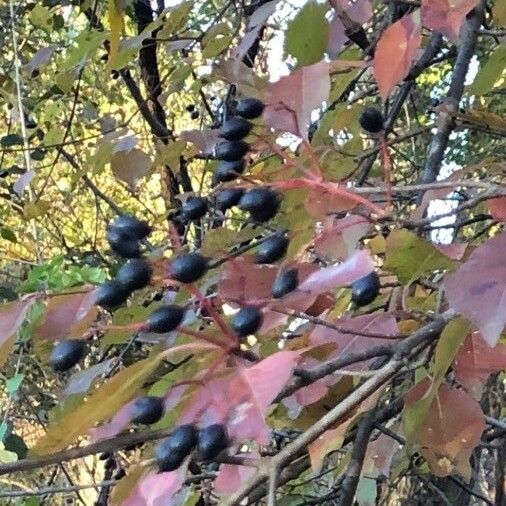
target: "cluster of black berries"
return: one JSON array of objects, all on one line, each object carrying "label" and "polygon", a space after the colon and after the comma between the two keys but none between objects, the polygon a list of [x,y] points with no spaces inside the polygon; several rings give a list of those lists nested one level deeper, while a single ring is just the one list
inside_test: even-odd
[{"label": "cluster of black berries", "polygon": [[384,130],[384,118],[382,113],[377,108],[368,106],[369,107],[365,107],[360,116],[359,121],[361,127],[367,132],[373,134],[377,134]]},{"label": "cluster of black berries", "polygon": [[[244,139],[250,132],[253,126],[249,120],[259,117],[262,113],[265,106],[261,100],[254,98],[245,98],[238,102],[235,110],[236,116],[227,119],[220,129],[221,136],[225,139],[217,144],[215,150],[215,156],[221,162],[213,174],[212,181],[213,186],[236,179],[245,170],[245,162],[244,158],[250,146]],[[245,192],[241,189],[233,188],[224,189],[216,194],[216,208],[223,212],[232,207],[238,205],[241,210],[249,213],[250,219],[254,222],[263,223],[274,217],[279,209],[280,203],[279,194],[269,187],[258,187]]]},{"label": "cluster of black berries", "polygon": [[220,424],[213,424],[199,430],[192,424],[187,424],[178,427],[166,438],[159,443],[155,448],[155,460],[160,472],[166,472],[175,470],[180,466],[188,455],[196,449],[197,456],[200,460],[207,461],[213,460],[224,450],[229,446],[229,439],[224,425]]},{"label": "cluster of black berries", "polygon": [[[131,258],[119,269],[115,279],[105,282],[96,289],[96,304],[110,310],[115,308],[124,303],[133,291],[146,287],[150,282],[152,274],[152,269],[149,263],[141,258]],[[171,278],[182,283],[191,283],[196,281],[206,273],[208,268],[208,260],[197,252],[180,254],[170,263],[170,274]],[[145,323],[144,330],[156,333],[166,333],[176,329],[184,321],[185,309],[179,305],[169,304],[157,309],[148,317]],[[84,342],[77,340],[63,340],[52,349],[49,362],[55,371],[64,371],[70,369],[82,359],[86,352],[86,346]],[[108,232],[115,231],[112,237],[117,238],[116,229],[120,229],[122,241],[140,240],[147,236],[146,230],[151,231],[150,227],[145,223],[132,216],[125,215],[118,218],[109,228]],[[131,223],[131,228],[126,227],[124,223]]]}]

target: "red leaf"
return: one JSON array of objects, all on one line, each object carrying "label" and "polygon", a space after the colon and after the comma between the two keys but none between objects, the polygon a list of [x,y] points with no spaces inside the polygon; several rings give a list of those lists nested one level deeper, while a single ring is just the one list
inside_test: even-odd
[{"label": "red leaf", "polygon": [[268,86],[265,96],[267,106],[264,111],[264,120],[268,127],[284,132],[289,132],[307,139],[308,128],[311,118],[311,114],[314,109],[321,107],[322,103],[327,100],[330,90],[329,65],[323,61],[315,64],[299,68],[289,75]]},{"label": "red leaf", "polygon": [[35,297],[31,295],[22,300],[4,305],[0,308],[0,366],[4,364],[12,350],[16,339],[16,333],[23,323],[27,313],[32,304],[36,301]]},{"label": "red leaf", "polygon": [[200,422],[204,425],[220,422],[226,424],[229,437],[235,441],[255,440],[260,444],[267,444],[269,437],[269,430],[265,422],[265,418],[271,403],[284,386],[291,376],[299,357],[297,352],[283,351],[274,354],[252,366],[246,367],[241,364],[237,366],[237,370],[230,374],[207,381],[190,401],[188,408],[182,418],[181,423]]},{"label": "red leaf", "polygon": [[362,473],[367,479],[375,478],[380,476],[389,477],[392,461],[395,453],[401,449],[401,445],[390,437],[384,434],[380,434],[379,437],[368,445],[364,462]]},{"label": "red leaf", "polygon": [[[469,480],[471,471],[469,460],[474,449],[479,442],[485,426],[485,419],[479,403],[465,391],[453,389],[443,383],[440,387],[430,407],[422,425],[414,434],[414,442],[420,446],[420,451],[427,461],[433,473],[437,476],[446,476],[455,471]],[[425,395],[430,385],[429,379],[419,383],[408,392],[405,397],[405,405],[410,406]]]},{"label": "red leaf", "polygon": [[[255,467],[228,464],[224,464],[220,466],[218,474],[214,482],[214,492],[220,495],[227,495],[232,493],[239,489],[239,487],[255,474],[256,470]],[[251,453],[244,455],[249,458],[258,457],[258,454]]]},{"label": "red leaf", "polygon": [[249,302],[247,301],[256,301],[260,299],[270,299],[272,284],[277,274],[277,266],[271,265],[256,265],[253,256],[247,256],[228,261],[222,272],[221,278],[218,284],[218,292],[221,299]]},{"label": "red leaf", "polygon": [[446,256],[453,260],[461,260],[466,252],[468,244],[464,243],[452,243],[450,244],[434,244],[434,246]]},{"label": "red leaf", "polygon": [[438,31],[452,40],[457,41],[462,23],[465,17],[477,4],[477,0],[422,0],[421,12],[423,25],[431,30]]},{"label": "red leaf", "polygon": [[453,368],[456,380],[463,386],[470,391],[473,396],[477,399],[481,398],[483,388],[490,374],[506,369],[506,345],[499,344],[492,348],[485,342],[479,332],[474,332],[467,337],[454,360]]},{"label": "red leaf", "polygon": [[310,214],[316,218],[320,219],[325,218],[332,214],[350,210],[356,207],[357,203],[355,200],[344,197],[338,197],[332,192],[322,188],[315,190],[309,190],[304,203],[305,207]]},{"label": "red leaf", "polygon": [[379,40],[376,47],[373,65],[373,73],[378,85],[380,95],[385,100],[388,96],[396,84],[406,77],[414,60],[416,53],[420,46],[421,38],[421,31],[420,12],[417,10],[402,18],[390,26],[384,31]]},{"label": "red leaf", "polygon": [[95,300],[95,294],[92,290],[88,292],[77,292],[73,294],[60,295],[51,297],[47,305],[45,317],[36,330],[36,335],[42,339],[53,340],[57,340],[62,338],[77,337],[88,328],[92,321],[96,318],[97,310],[94,306]]},{"label": "red leaf", "polygon": [[506,264],[504,260],[504,253],[506,249],[506,231],[485,242],[472,253],[467,261],[454,273],[446,276],[444,283],[445,290],[450,306],[474,323],[481,332],[486,342],[492,347],[496,344],[506,324]]},{"label": "red leaf", "polygon": [[366,234],[370,227],[368,221],[364,218],[360,216],[351,215],[344,218],[337,220],[333,217],[328,217],[324,224],[323,228],[314,240],[314,249],[316,253],[329,260],[345,260],[356,248],[360,239]]},{"label": "red leaf", "polygon": [[[369,21],[372,15],[372,10],[369,0],[361,0],[353,1],[342,0],[338,2],[343,11],[347,14],[350,19],[362,25]],[[345,28],[339,16],[335,13],[330,23],[330,29],[328,51],[331,58],[334,58],[341,49],[348,38],[345,33]]]},{"label": "red leaf", "polygon": [[183,465],[178,470],[162,473],[151,472],[144,476],[137,484],[134,490],[127,500],[123,502],[122,506],[174,506],[180,503],[173,498],[181,488],[186,477],[187,466]]},{"label": "red leaf", "polygon": [[342,286],[350,284],[374,270],[374,263],[368,251],[364,250],[357,251],[344,262],[324,268],[320,269],[307,277],[297,288],[301,291],[305,291],[314,292],[319,294],[332,289],[338,286]]},{"label": "red leaf", "polygon": [[21,326],[28,310],[35,300],[32,296],[23,300],[7,304],[0,308],[0,346],[4,344]]},{"label": "red leaf", "polygon": [[506,221],[506,197],[500,197],[502,198],[491,199],[487,200],[487,204],[490,214],[496,219],[502,221]]}]

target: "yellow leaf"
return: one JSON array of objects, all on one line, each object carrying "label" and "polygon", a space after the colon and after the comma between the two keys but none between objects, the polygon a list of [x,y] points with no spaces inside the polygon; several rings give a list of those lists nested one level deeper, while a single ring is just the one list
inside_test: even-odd
[{"label": "yellow leaf", "polygon": [[116,62],[119,49],[120,40],[124,27],[124,23],[122,11],[118,4],[118,0],[109,0],[108,11],[108,16],[110,31],[110,49],[109,58],[107,66],[108,72],[116,68]]},{"label": "yellow leaf", "polygon": [[108,419],[116,413],[121,407],[139,394],[145,380],[155,369],[163,358],[163,353],[156,353],[148,358],[140,361],[129,367],[124,369],[108,380],[100,387],[92,393],[88,399],[49,428],[48,432],[38,441],[32,451],[38,455],[42,455],[61,450],[76,441],[77,437],[84,434],[96,424]]}]

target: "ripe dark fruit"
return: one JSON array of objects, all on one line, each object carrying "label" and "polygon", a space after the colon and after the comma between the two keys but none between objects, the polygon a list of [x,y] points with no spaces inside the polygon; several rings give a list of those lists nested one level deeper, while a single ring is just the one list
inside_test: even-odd
[{"label": "ripe dark fruit", "polygon": [[127,300],[130,293],[122,284],[115,280],[110,280],[98,286],[95,293],[96,297],[95,304],[99,305],[106,309],[113,309],[120,305]]},{"label": "ripe dark fruit", "polygon": [[196,111],[191,112],[191,119],[195,120],[199,118],[200,114],[199,111],[195,110]]},{"label": "ripe dark fruit", "polygon": [[216,196],[216,208],[224,213],[228,209],[238,204],[238,203],[244,192],[241,188],[226,188],[218,193]]},{"label": "ripe dark fruit", "polygon": [[253,119],[259,117],[262,113],[264,109],[264,104],[261,100],[254,98],[247,98],[239,101],[236,107],[236,114],[244,118],[249,119]]},{"label": "ripe dark fruit", "polygon": [[170,267],[170,274],[172,278],[183,283],[191,283],[196,281],[206,273],[208,267],[208,263],[207,259],[197,252],[189,253],[180,255],[171,262]]},{"label": "ripe dark fruit", "polygon": [[382,113],[377,109],[373,107],[366,107],[362,112],[359,119],[359,123],[364,130],[370,133],[377,133],[381,132],[384,128],[384,119]]},{"label": "ripe dark fruit", "polygon": [[275,262],[283,257],[286,253],[289,243],[288,237],[284,234],[276,233],[271,236],[261,243],[258,247],[256,255],[256,262],[259,264],[266,264]]},{"label": "ripe dark fruit", "polygon": [[153,396],[144,396],[136,399],[132,407],[131,416],[131,422],[148,425],[155,423],[161,419],[164,413],[164,406],[162,398]]},{"label": "ripe dark fruit", "polygon": [[249,146],[246,142],[242,141],[222,141],[217,144],[215,148],[215,155],[217,159],[227,161],[235,161],[239,160],[244,157],[248,150]]},{"label": "ripe dark fruit", "polygon": [[244,337],[254,333],[260,328],[263,318],[261,311],[257,307],[251,306],[245,306],[238,311],[234,316],[232,320],[232,327],[233,329],[239,337]]},{"label": "ripe dark fruit", "polygon": [[239,117],[235,117],[230,119],[223,124],[220,130],[221,136],[227,140],[232,141],[236,141],[246,137],[249,133],[252,127],[251,123],[245,119]]},{"label": "ripe dark fruit", "polygon": [[213,174],[212,179],[212,185],[215,186],[219,184],[219,183],[231,181],[237,178],[244,170],[244,159],[234,161],[230,162],[222,162],[218,167]]},{"label": "ripe dark fruit", "polygon": [[352,301],[358,306],[363,306],[369,304],[375,299],[379,292],[380,286],[380,282],[377,273],[373,271],[369,274],[353,283],[351,289]]},{"label": "ripe dark fruit", "polygon": [[195,110],[195,104],[190,104],[186,106],[186,110],[191,113],[192,112]]},{"label": "ripe dark fruit", "polygon": [[166,448],[165,445],[166,440],[163,440],[160,444],[155,447],[155,458],[158,468],[160,472],[166,472],[173,471],[180,467],[187,455]]},{"label": "ripe dark fruit", "polygon": [[165,333],[174,330],[183,320],[185,312],[184,308],[176,305],[168,305],[156,309],[148,318],[146,323],[149,331],[157,333]]},{"label": "ripe dark fruit", "polygon": [[225,427],[220,424],[214,424],[200,430],[198,438],[198,443],[197,447],[199,456],[203,460],[214,460],[221,452],[227,448],[229,442]]},{"label": "ripe dark fruit", "polygon": [[160,471],[165,472],[173,470],[178,468],[193,449],[197,443],[197,430],[192,424],[184,425],[177,428],[166,438],[159,443],[155,448],[155,458]]},{"label": "ripe dark fruit", "polygon": [[65,340],[58,343],[53,349],[50,356],[49,361],[50,364],[55,371],[65,371],[71,368],[78,363],[85,354],[86,350],[86,346],[83,341],[75,340]]},{"label": "ripe dark fruit", "polygon": [[269,188],[263,187],[260,187],[249,190],[244,194],[239,203],[239,207],[243,210],[249,212],[252,220],[258,222],[265,222],[274,217],[279,209],[280,203],[280,199],[277,193]]},{"label": "ripe dark fruit", "polygon": [[272,288],[272,294],[273,298],[280,298],[296,289],[299,283],[298,276],[298,272],[295,268],[283,272],[278,275],[273,283]]},{"label": "ripe dark fruit", "polygon": [[142,239],[146,237],[152,230],[148,223],[144,221],[140,220],[134,216],[125,214],[120,216],[110,225],[110,229],[115,229],[123,232],[128,233],[132,236],[138,239]]},{"label": "ripe dark fruit", "polygon": [[181,211],[183,218],[187,220],[196,220],[202,218],[206,214],[208,207],[208,200],[204,197],[189,197],[182,206]]},{"label": "ripe dark fruit", "polygon": [[110,228],[106,233],[106,237],[112,249],[119,255],[125,258],[138,258],[140,255],[140,244],[137,238],[128,231],[114,228]]},{"label": "ripe dark fruit", "polygon": [[131,259],[118,270],[116,278],[118,282],[122,284],[126,289],[132,291],[143,288],[149,284],[151,278],[152,270],[151,266],[143,259]]}]

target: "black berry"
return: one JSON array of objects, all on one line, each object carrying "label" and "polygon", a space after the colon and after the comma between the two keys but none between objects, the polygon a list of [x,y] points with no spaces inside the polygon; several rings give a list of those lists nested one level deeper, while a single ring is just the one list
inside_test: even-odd
[{"label": "black berry", "polygon": [[120,305],[127,300],[130,293],[122,284],[115,280],[110,280],[98,286],[95,293],[96,297],[95,304],[99,305],[108,310],[113,309]]},{"label": "black berry", "polygon": [[208,207],[208,200],[204,197],[189,197],[182,206],[181,211],[182,217],[187,220],[196,220],[202,218],[206,214]]},{"label": "black berry", "polygon": [[299,283],[298,276],[298,272],[296,268],[290,269],[279,274],[278,275],[273,283],[272,288],[272,294],[273,298],[280,298],[296,289]]},{"label": "black berry", "polygon": [[252,127],[251,123],[245,119],[239,117],[235,117],[230,119],[223,124],[220,130],[221,136],[227,140],[232,141],[236,141],[246,137],[249,133]]},{"label": "black berry", "polygon": [[238,206],[243,210],[249,212],[252,220],[256,222],[264,222],[269,220],[275,216],[280,206],[280,199],[277,193],[270,188],[262,187],[257,187],[246,192],[241,199]]},{"label": "black berry", "polygon": [[216,458],[221,452],[227,448],[229,442],[225,427],[220,424],[214,424],[200,430],[198,438],[198,443],[197,447],[199,456],[203,460],[211,460]]},{"label": "black berry", "polygon": [[242,188],[227,188],[217,193],[215,202],[217,209],[223,212],[232,207],[237,205],[244,192]]},{"label": "black berry", "polygon": [[241,100],[237,103],[236,110],[236,114],[244,118],[249,119],[253,119],[259,117],[262,113],[264,109],[264,104],[261,100],[254,98],[247,98]]},{"label": "black berry", "polygon": [[116,278],[118,282],[122,284],[126,289],[132,291],[143,288],[149,284],[151,278],[152,270],[151,266],[144,259],[131,259],[118,270]]},{"label": "black berry", "polygon": [[199,118],[200,114],[199,111],[195,110],[196,111],[191,112],[191,119],[195,120]]},{"label": "black berry", "polygon": [[261,311],[257,307],[251,306],[245,306],[238,311],[234,316],[232,320],[232,327],[238,336],[244,337],[254,333],[259,329],[262,323],[263,319]]},{"label": "black berry", "polygon": [[197,443],[197,429],[192,425],[183,425],[174,430],[170,435],[159,443],[155,448],[155,458],[160,471],[165,472],[173,470],[178,468],[193,449]]},{"label": "black berry", "polygon": [[276,233],[271,236],[262,242],[258,247],[256,255],[256,262],[260,264],[266,264],[275,262],[283,257],[286,253],[289,243],[288,237],[284,234]]},{"label": "black berry", "polygon": [[170,265],[170,274],[172,278],[183,283],[191,283],[196,281],[206,273],[208,267],[208,263],[207,259],[197,252],[193,252],[180,255],[173,260]]},{"label": "black berry", "polygon": [[186,106],[186,110],[191,113],[192,112],[195,110],[195,104],[190,104]]},{"label": "black berry", "polygon": [[379,292],[380,286],[380,282],[377,273],[374,271],[364,277],[359,279],[352,284],[351,291],[351,300],[358,306],[363,306],[369,304],[375,299]]},{"label": "black berry", "polygon": [[157,333],[165,333],[174,330],[183,320],[185,312],[184,308],[176,305],[167,305],[157,309],[147,318],[147,327],[149,331]]},{"label": "black berry", "polygon": [[244,170],[244,159],[234,161],[230,162],[222,162],[217,168],[213,174],[212,179],[212,186],[218,185],[219,183],[231,181],[237,178]]},{"label": "black berry", "polygon": [[50,364],[55,371],[65,371],[71,368],[81,360],[85,354],[86,350],[86,346],[83,341],[75,340],[65,340],[58,343],[53,349],[50,356],[49,361]]},{"label": "black berry", "polygon": [[378,133],[384,129],[384,119],[382,113],[377,109],[373,107],[366,107],[362,112],[359,119],[359,123],[364,130],[370,133]]},{"label": "black berry", "polygon": [[129,233],[132,236],[138,239],[142,239],[146,237],[151,232],[151,228],[147,222],[140,220],[134,216],[125,214],[119,216],[110,226],[111,229],[114,229]]},{"label": "black berry", "polygon": [[127,230],[123,230],[114,228],[110,228],[106,233],[106,237],[112,249],[119,255],[125,258],[138,258],[140,255],[140,244],[138,239]]},{"label": "black berry", "polygon": [[227,161],[235,161],[239,160],[244,157],[248,150],[249,146],[246,142],[242,141],[221,141],[216,145],[215,150],[215,155],[217,159]]},{"label": "black berry", "polygon": [[148,425],[155,423],[161,419],[164,413],[164,406],[162,398],[153,396],[144,396],[136,399],[132,407],[131,416],[131,422]]}]

